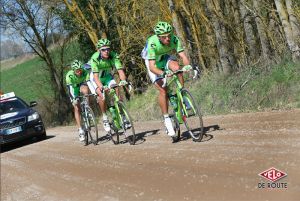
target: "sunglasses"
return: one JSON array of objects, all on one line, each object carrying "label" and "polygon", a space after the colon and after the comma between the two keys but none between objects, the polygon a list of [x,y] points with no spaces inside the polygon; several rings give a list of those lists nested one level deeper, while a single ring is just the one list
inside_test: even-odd
[{"label": "sunglasses", "polygon": [[106,51],[110,51],[110,48],[105,48],[103,49],[99,49],[103,52]]},{"label": "sunglasses", "polygon": [[159,35],[159,38],[164,39],[171,38],[171,34],[167,34],[169,35]]}]

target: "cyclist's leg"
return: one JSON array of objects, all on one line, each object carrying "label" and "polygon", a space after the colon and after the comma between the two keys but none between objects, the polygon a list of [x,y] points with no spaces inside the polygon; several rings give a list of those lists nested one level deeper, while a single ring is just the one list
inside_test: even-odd
[{"label": "cyclist's leg", "polygon": [[83,83],[81,83],[80,87],[80,91],[83,95],[87,95],[89,92],[89,88],[87,84],[87,82]]},{"label": "cyclist's leg", "polygon": [[[176,61],[176,57],[170,56],[168,59],[168,61],[166,67],[174,72],[180,69],[180,66],[177,60]],[[182,86],[184,86],[184,82],[183,75],[182,73],[179,73],[178,76],[180,82]]]},{"label": "cyclist's leg", "polygon": [[[149,70],[149,62],[150,61],[146,60],[145,61],[148,71],[149,76],[151,80],[154,84],[156,88],[157,88],[159,92],[158,101],[164,118],[164,122],[167,129],[167,133],[171,136],[175,135],[175,132],[173,128],[171,120],[168,113],[168,104],[167,87],[162,87],[163,83],[164,83],[163,79],[164,78],[153,73]],[[167,62],[167,60],[155,64],[159,67],[164,66],[162,67],[166,66]]]},{"label": "cyclist's leg", "polygon": [[106,112],[105,105],[104,97],[99,88],[98,88],[96,83],[95,82],[93,75],[93,73],[91,73],[90,76],[90,80],[89,84],[91,85],[90,90],[92,91],[96,91],[94,92],[98,95],[97,98],[99,107],[102,113],[105,113]]},{"label": "cyclist's leg", "polygon": [[[108,101],[102,99],[101,101],[102,111],[103,116],[102,117],[103,121],[103,125],[104,129],[108,132],[110,131],[110,126],[107,114],[107,105],[106,105],[109,100],[109,98],[108,94],[105,94],[105,96]],[[113,78],[111,75],[108,75],[102,78],[100,78],[100,80],[103,85],[103,86],[107,86],[108,87],[112,85],[112,84],[116,84],[116,81],[112,82]],[[104,93],[106,93],[105,91]]]},{"label": "cyclist's leg", "polygon": [[158,79],[160,80],[157,80],[154,84],[157,89],[158,89],[159,93],[158,99],[159,105],[161,109],[163,115],[168,114],[168,104],[167,100],[168,102],[167,91],[167,87],[162,87],[163,83],[163,79]]},{"label": "cyclist's leg", "polygon": [[165,86],[164,88],[162,87],[163,83],[163,77],[162,77],[151,72],[149,66],[149,60],[145,60],[145,62],[150,79],[157,89],[158,89],[159,93],[158,100],[160,108],[161,108],[162,114],[167,114],[168,112],[167,95],[167,89]]},{"label": "cyclist's leg", "polygon": [[70,99],[72,103],[74,110],[74,115],[78,128],[81,128],[80,119],[80,105],[78,100],[77,99],[78,95],[79,96],[80,87],[78,86],[79,87],[68,86],[70,95]]},{"label": "cyclist's leg", "polygon": [[80,104],[78,100],[76,99],[79,95],[80,87],[75,87],[69,86],[69,91],[71,99],[72,104],[74,109],[74,115],[78,129],[79,135],[79,140],[82,141],[84,140],[83,135],[84,137],[84,132],[81,126],[80,113]]},{"label": "cyclist's leg", "polygon": [[93,72],[91,72],[90,75],[90,80],[87,81],[87,84],[89,89],[92,94],[96,95],[96,90],[97,86],[96,88],[92,82],[94,82]]},{"label": "cyclist's leg", "polygon": [[87,83],[85,82],[86,83],[82,83],[80,86],[80,92],[85,95],[87,95],[89,93],[89,89]]}]

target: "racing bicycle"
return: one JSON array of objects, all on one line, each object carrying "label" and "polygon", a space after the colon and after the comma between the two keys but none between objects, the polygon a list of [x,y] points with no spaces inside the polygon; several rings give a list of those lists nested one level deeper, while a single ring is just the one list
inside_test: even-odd
[{"label": "racing bicycle", "polygon": [[[128,141],[130,145],[134,145],[136,140],[135,131],[132,119],[129,114],[124,104],[119,98],[117,94],[116,89],[119,87],[125,87],[117,84],[112,84],[108,89],[106,86],[105,91],[109,92],[108,93],[109,97],[109,102],[111,102],[109,109],[109,111],[111,115],[110,126],[111,128],[108,134],[114,144],[119,144],[120,142],[120,137],[124,136],[127,141]],[[131,88],[131,86],[129,83],[129,88]],[[105,93],[102,94],[105,95]]]},{"label": "racing bicycle", "polygon": [[[177,75],[186,71],[178,70],[174,72],[170,72],[170,74],[165,76],[164,81],[163,87],[167,86],[170,91],[172,86],[175,88],[175,93],[169,92],[168,93],[169,102],[173,109],[173,114],[170,115],[175,133],[175,137],[172,137],[174,143],[180,141],[180,124],[184,124],[187,131],[193,140],[198,142],[202,140],[204,132],[203,121],[201,112],[200,108],[198,104],[196,104],[195,100],[191,93],[185,88],[181,84]],[[169,80],[166,78],[169,77]]]},{"label": "racing bicycle", "polygon": [[97,145],[98,141],[98,130],[96,121],[93,110],[91,108],[89,105],[89,97],[92,96],[96,96],[93,94],[86,94],[88,95],[83,95],[78,97],[80,102],[81,114],[81,125],[85,133],[85,139],[84,144],[87,145],[92,143],[95,145]]}]

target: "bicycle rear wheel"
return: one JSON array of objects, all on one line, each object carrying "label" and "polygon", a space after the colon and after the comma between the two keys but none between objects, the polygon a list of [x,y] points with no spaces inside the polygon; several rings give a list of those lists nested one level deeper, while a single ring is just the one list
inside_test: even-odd
[{"label": "bicycle rear wheel", "polygon": [[136,140],[135,131],[132,119],[129,114],[127,110],[122,102],[119,102],[118,104],[120,112],[122,128],[123,128],[123,134],[124,134],[127,141],[132,145],[134,145]]},{"label": "bicycle rear wheel", "polygon": [[98,130],[96,120],[94,114],[92,110],[88,105],[86,108],[87,126],[87,130],[88,136],[86,136],[86,141],[89,137],[91,144],[92,142],[95,146],[98,142]]},{"label": "bicycle rear wheel", "polygon": [[88,124],[86,116],[86,114],[83,107],[81,107],[81,111],[80,115],[81,121],[81,127],[84,131],[85,138],[84,143],[85,146],[88,145],[88,131],[87,133],[88,128]]},{"label": "bicycle rear wheel", "polygon": [[181,92],[183,100],[182,105],[182,118],[185,126],[188,131],[188,132],[195,142],[196,141],[201,141],[203,137],[204,131],[202,115],[199,107],[196,103],[193,97],[190,92],[186,89],[182,89]]}]

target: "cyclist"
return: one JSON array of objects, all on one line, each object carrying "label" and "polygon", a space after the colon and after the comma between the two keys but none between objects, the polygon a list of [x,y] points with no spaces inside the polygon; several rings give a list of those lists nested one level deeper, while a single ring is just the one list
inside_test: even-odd
[{"label": "cyclist", "polygon": [[112,72],[113,68],[117,69],[119,77],[121,81],[120,81],[119,85],[127,85],[126,76],[123,69],[124,69],[117,53],[111,50],[111,42],[105,38],[101,38],[96,45],[98,51],[94,53],[91,58],[91,66],[93,74],[90,78],[92,84],[95,90],[99,97],[98,100],[99,106],[102,112],[103,118],[103,126],[105,131],[110,132],[110,127],[108,117],[106,113],[107,110],[105,101],[103,97],[104,89],[106,87],[110,88],[112,85],[117,84],[113,77]]},{"label": "cyclist", "polygon": [[85,139],[84,131],[81,126],[80,117],[80,104],[78,100],[78,97],[80,93],[87,94],[89,89],[87,85],[87,81],[89,81],[89,72],[83,68],[83,65],[81,61],[75,60],[74,60],[71,65],[71,69],[66,75],[66,82],[70,98],[71,101],[74,108],[74,114],[77,126],[78,126],[79,137],[79,141],[84,141]]},{"label": "cyclist", "polygon": [[[146,45],[142,52],[142,56],[145,61],[147,68],[149,77],[159,91],[158,101],[164,118],[164,123],[166,127],[167,134],[173,137],[175,134],[172,124],[171,120],[168,113],[168,103],[167,88],[162,86],[164,82],[163,78],[170,73],[179,70],[180,68],[179,64],[175,56],[169,55],[174,51],[176,51],[181,59],[184,65],[182,70],[187,71],[192,69],[192,67],[189,60],[184,52],[184,50],[178,37],[173,34],[173,28],[169,23],[160,21],[155,25],[154,30],[155,34],[151,36],[147,39]],[[178,76],[183,87],[184,81],[182,73],[181,72]]]}]

